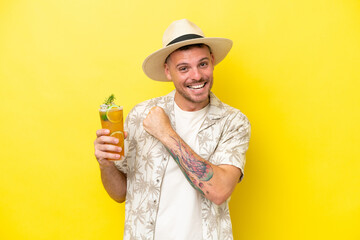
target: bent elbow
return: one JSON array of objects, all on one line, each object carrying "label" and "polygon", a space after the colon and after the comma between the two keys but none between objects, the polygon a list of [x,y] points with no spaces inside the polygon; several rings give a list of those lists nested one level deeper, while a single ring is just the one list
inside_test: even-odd
[{"label": "bent elbow", "polygon": [[111,198],[118,203],[122,203],[125,202],[126,198],[124,197],[118,197],[112,196]]},{"label": "bent elbow", "polygon": [[224,203],[228,200],[229,196],[230,195],[225,194],[223,195],[219,195],[214,197],[214,198],[208,200],[210,200],[217,205],[220,205]]}]

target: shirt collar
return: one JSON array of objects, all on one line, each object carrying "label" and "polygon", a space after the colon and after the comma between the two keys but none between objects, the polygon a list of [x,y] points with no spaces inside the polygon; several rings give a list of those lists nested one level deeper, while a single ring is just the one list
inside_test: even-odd
[{"label": "shirt collar", "polygon": [[[223,103],[216,97],[214,93],[210,92],[210,105],[209,109],[203,124],[200,129],[200,131],[201,131],[209,127],[214,124],[217,120],[219,120],[224,117],[225,109],[224,103]],[[166,106],[165,111],[168,115],[170,119],[172,125],[175,126],[174,105],[174,98],[176,90],[173,90],[173,91],[166,95]]]}]

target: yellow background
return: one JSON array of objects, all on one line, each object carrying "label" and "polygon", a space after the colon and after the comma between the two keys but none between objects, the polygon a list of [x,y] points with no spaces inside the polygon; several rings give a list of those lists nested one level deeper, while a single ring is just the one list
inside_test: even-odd
[{"label": "yellow background", "polygon": [[49,0],[36,1],[15,0],[0,2],[0,102],[1,110],[0,131],[1,135],[0,210],[0,239],[122,239],[124,206],[116,203],[109,198],[101,185],[97,163],[93,155],[93,144],[96,129],[100,127],[98,107],[109,94],[114,93],[127,114],[135,104],[147,99],[165,94],[173,89],[172,84],[151,81],[142,73],[141,64],[146,56],[161,47],[161,37],[168,24],[176,19],[187,18],[199,25],[207,36],[226,37],[234,40],[233,49],[225,60],[216,67],[213,91],[222,101],[242,110],[252,122],[252,137],[247,159],[245,178],[235,191],[230,204],[235,239],[360,239],[360,138],[360,96],[360,2],[356,0],[272,0],[173,1]]}]

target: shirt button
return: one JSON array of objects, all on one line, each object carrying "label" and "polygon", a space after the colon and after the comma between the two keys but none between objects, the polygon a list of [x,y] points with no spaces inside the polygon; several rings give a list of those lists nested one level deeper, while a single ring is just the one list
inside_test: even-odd
[{"label": "shirt button", "polygon": [[158,201],[156,200],[152,201],[155,203]]},{"label": "shirt button", "polygon": [[156,182],[159,183],[161,181],[158,179],[156,179]]},{"label": "shirt button", "polygon": [[153,222],[150,222],[151,225],[153,225]]}]

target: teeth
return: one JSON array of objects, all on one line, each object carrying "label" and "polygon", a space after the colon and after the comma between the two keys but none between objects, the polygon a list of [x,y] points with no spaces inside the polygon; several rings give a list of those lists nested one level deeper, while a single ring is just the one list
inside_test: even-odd
[{"label": "teeth", "polygon": [[205,86],[205,83],[203,83],[203,84],[191,86],[188,86],[189,88],[194,89],[199,89]]}]

